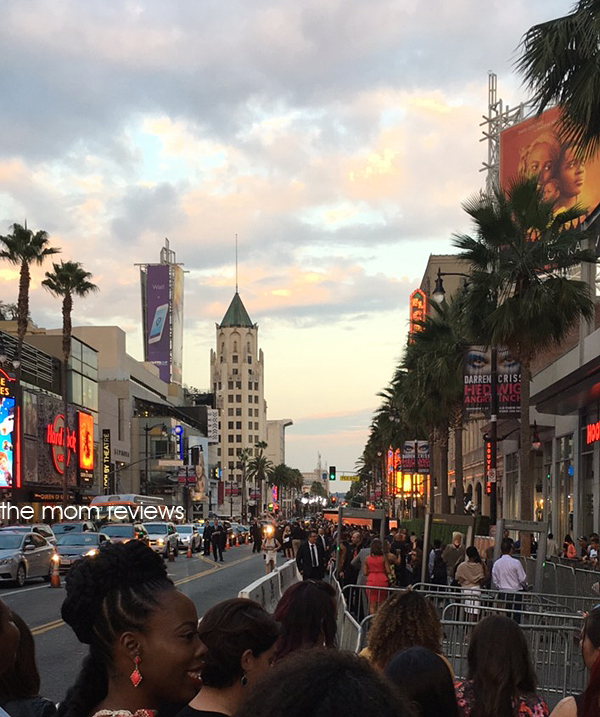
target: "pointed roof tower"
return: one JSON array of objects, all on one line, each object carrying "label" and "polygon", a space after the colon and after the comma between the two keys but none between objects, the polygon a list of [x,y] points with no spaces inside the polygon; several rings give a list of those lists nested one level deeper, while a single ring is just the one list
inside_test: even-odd
[{"label": "pointed roof tower", "polygon": [[237,290],[222,321],[218,328],[242,327],[253,328],[254,326],[245,308]]}]

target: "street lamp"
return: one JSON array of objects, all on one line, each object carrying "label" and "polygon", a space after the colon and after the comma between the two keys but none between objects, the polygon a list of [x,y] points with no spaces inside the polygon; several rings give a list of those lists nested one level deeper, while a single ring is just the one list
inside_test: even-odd
[{"label": "street lamp", "polygon": [[445,291],[442,278],[444,276],[460,276],[469,279],[470,275],[458,272],[442,272],[440,267],[438,269],[434,289],[430,297],[437,303],[440,304],[445,300]]}]

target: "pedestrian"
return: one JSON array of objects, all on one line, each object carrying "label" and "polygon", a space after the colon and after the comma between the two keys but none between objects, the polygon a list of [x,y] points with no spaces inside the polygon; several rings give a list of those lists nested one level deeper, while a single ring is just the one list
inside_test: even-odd
[{"label": "pedestrian", "polygon": [[457,531],[452,533],[452,542],[448,545],[446,547],[442,555],[447,568],[448,578],[451,581],[450,584],[455,584],[455,570],[459,563],[463,561],[465,554],[465,549],[463,545],[463,534]]},{"label": "pedestrian", "polygon": [[399,652],[392,659],[385,670],[386,677],[407,696],[411,703],[418,708],[419,717],[459,717],[458,705],[451,675],[444,659],[434,652],[423,647],[415,646]]},{"label": "pedestrian", "polygon": [[574,696],[568,696],[561,700],[551,713],[551,717],[596,717],[600,712],[600,610],[597,606],[586,616],[581,633],[581,653],[584,664],[589,673],[587,685],[584,692]]},{"label": "pedestrian", "polygon": [[33,636],[29,628],[23,619],[13,611],[12,619],[19,632],[19,643],[15,662],[13,666],[0,675],[0,706],[12,717],[54,717],[57,708],[53,702],[40,696],[40,678],[35,657],[35,645]]},{"label": "pedestrian", "polygon": [[382,590],[378,588],[389,588],[391,580],[391,574],[393,569],[388,560],[387,556],[384,552],[381,540],[377,538],[372,541],[370,548],[370,553],[366,558],[362,566],[362,571],[366,581],[367,589],[366,589],[369,611],[369,615],[374,615],[377,611],[379,607],[388,597],[388,593],[387,589]]},{"label": "pedestrian", "polygon": [[560,552],[558,544],[554,537],[552,533],[548,533],[547,537],[546,548],[546,557],[549,558],[558,557]]},{"label": "pedestrian", "polygon": [[299,549],[303,541],[306,540],[306,533],[303,529],[298,521],[295,521],[291,528],[292,545],[293,549],[294,557],[296,557]]},{"label": "pedestrian", "polygon": [[262,543],[261,550],[262,550],[265,562],[265,573],[268,573],[274,570],[276,565],[277,552],[281,547],[281,546],[274,536],[274,527],[271,525],[265,527],[264,537]]},{"label": "pedestrian", "polygon": [[319,527],[317,531],[318,535],[317,539],[322,545],[324,551],[326,563],[329,561],[330,555],[329,543],[323,527]]},{"label": "pedestrian", "polygon": [[254,519],[251,528],[251,534],[253,541],[253,546],[252,553],[260,553],[261,549],[262,537],[262,532],[261,528],[256,519]]},{"label": "pedestrian", "polygon": [[453,673],[450,665],[442,654],[442,628],[439,615],[433,603],[421,593],[411,590],[395,592],[380,607],[367,635],[367,646],[360,654],[370,660],[377,669],[384,670],[393,657],[400,651],[415,646],[423,647],[434,652],[442,657],[446,663],[450,674],[453,680]]},{"label": "pedestrian", "polygon": [[224,562],[223,555],[223,542],[226,538],[223,525],[217,519],[213,521],[213,530],[211,536],[211,544],[214,560],[214,562]]},{"label": "pedestrian", "polygon": [[337,608],[336,593],[332,586],[322,581],[311,581],[297,582],[288,588],[280,599],[274,613],[274,618],[280,625],[281,630],[277,642],[275,653],[276,661],[297,650],[322,647],[335,648],[337,630],[336,615]]},{"label": "pedestrian", "polygon": [[565,537],[563,544],[563,550],[562,557],[567,559],[574,560],[577,558],[577,550],[571,537],[568,533]]},{"label": "pedestrian", "polygon": [[406,698],[398,692],[364,660],[349,652],[333,650],[311,650],[298,652],[277,664],[261,683],[260,689],[253,692],[233,717],[336,717],[416,717],[413,709]]},{"label": "pedestrian", "polygon": [[[8,670],[12,669],[16,661],[17,657],[20,635],[19,631],[12,618],[11,612],[8,606],[4,601],[0,599],[0,677],[4,675]],[[0,717],[9,717],[4,709],[0,706]]]},{"label": "pedestrian", "polygon": [[463,595],[465,595],[465,612],[469,618],[475,619],[479,614],[479,610],[480,602],[478,598],[481,594],[481,588],[486,579],[486,570],[476,547],[471,546],[466,549],[466,560],[459,564],[456,570],[455,578],[462,589]]},{"label": "pedestrian", "polygon": [[527,579],[526,574],[519,560],[512,557],[513,547],[513,541],[509,538],[504,538],[501,544],[501,557],[495,561],[492,570],[492,580],[497,589],[501,593],[499,596],[501,600],[506,600],[506,605],[509,610],[514,610],[513,618],[516,622],[520,622],[521,615],[519,608],[522,601],[522,596],[517,593],[524,591],[527,585]]},{"label": "pedestrian", "polygon": [[310,579],[319,580],[323,580],[325,573],[325,554],[322,545],[317,542],[317,533],[311,529],[308,535],[308,540],[301,544],[296,555],[296,562],[299,570],[304,580]]},{"label": "pedestrian", "polygon": [[282,548],[285,558],[294,558],[294,552],[292,542],[291,529],[288,523],[284,527],[282,535]]},{"label": "pedestrian", "polygon": [[203,542],[204,544],[203,549],[203,553],[205,556],[209,556],[211,551],[211,538],[214,531],[214,527],[208,520],[206,522],[203,534]]},{"label": "pedestrian", "polygon": [[202,677],[202,689],[191,702],[178,713],[177,717],[214,717],[233,714],[243,702],[247,692],[256,687],[270,670],[274,662],[275,644],[279,631],[276,621],[256,602],[241,598],[234,598],[219,603],[208,610],[203,617],[198,627],[199,638],[204,646]]},{"label": "pedestrian", "polygon": [[547,705],[536,693],[537,680],[530,657],[526,640],[520,627],[512,620],[503,616],[489,616],[480,621],[473,630],[467,654],[468,679],[456,683],[456,694],[461,717],[469,717],[473,714],[483,717],[498,717],[516,715],[529,715],[533,717],[545,717],[549,714]]},{"label": "pedestrian", "polygon": [[66,578],[66,597],[62,606],[62,618],[73,630],[81,643],[89,645],[89,652],[83,662],[79,675],[58,708],[58,717],[116,717],[125,711],[147,716],[167,703],[188,703],[201,687],[202,647],[197,629],[198,619],[194,602],[177,590],[167,574],[166,564],[159,555],[139,541],[133,540],[126,543],[105,545],[96,555],[80,559],[71,569]]}]

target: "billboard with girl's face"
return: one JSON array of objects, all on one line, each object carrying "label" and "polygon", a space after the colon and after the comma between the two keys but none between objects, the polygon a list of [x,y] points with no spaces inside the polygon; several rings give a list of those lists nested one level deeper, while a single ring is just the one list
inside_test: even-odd
[{"label": "billboard with girl's face", "polygon": [[519,175],[538,176],[545,200],[554,202],[555,213],[569,209],[577,205],[583,208],[582,219],[593,211],[600,202],[600,157],[596,156],[584,163],[575,157],[575,148],[567,143],[561,141],[558,132],[559,108],[551,108],[538,117],[531,118],[504,130],[500,136],[500,185],[504,188]]}]

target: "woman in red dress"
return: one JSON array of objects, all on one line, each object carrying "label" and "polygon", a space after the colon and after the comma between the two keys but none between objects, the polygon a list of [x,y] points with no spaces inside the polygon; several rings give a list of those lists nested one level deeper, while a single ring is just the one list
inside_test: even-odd
[{"label": "woman in red dress", "polygon": [[[381,540],[376,538],[372,541],[370,554],[364,562],[363,569],[363,574],[366,578],[366,585],[375,588],[386,588],[389,586],[388,575],[391,569],[386,555],[384,554]],[[369,614],[375,614],[380,604],[384,602],[388,596],[387,590],[371,589],[367,588],[366,592],[369,606]]]}]

